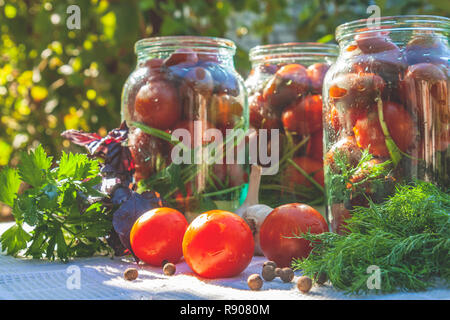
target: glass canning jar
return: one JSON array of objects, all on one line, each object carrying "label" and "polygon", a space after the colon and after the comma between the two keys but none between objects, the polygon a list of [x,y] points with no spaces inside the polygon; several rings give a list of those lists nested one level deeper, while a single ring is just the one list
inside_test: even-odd
[{"label": "glass canning jar", "polygon": [[[256,129],[260,139],[262,129],[270,130],[274,129],[278,130],[277,144],[279,154],[278,173],[271,175],[262,175],[259,198],[262,203],[273,207],[290,202],[304,202],[314,205],[322,205],[324,201],[324,192],[322,126],[322,84],[324,75],[337,56],[338,52],[337,46],[333,44],[309,43],[284,43],[259,46],[250,49],[250,58],[252,65],[252,69],[246,81],[249,97],[250,126]],[[268,138],[273,139],[274,135],[268,132]],[[262,144],[272,147],[271,142]],[[268,154],[274,150],[267,150]]]},{"label": "glass canning jar", "polygon": [[[135,179],[142,190],[151,189],[159,192],[168,204],[181,210],[189,220],[205,210],[217,208],[228,210],[235,210],[246,196],[248,173],[248,165],[241,162],[232,163],[224,160],[226,153],[221,153],[230,142],[227,138],[227,129],[248,129],[248,118],[247,95],[243,80],[235,70],[233,59],[236,48],[232,41],[218,38],[187,36],[172,36],[143,39],[136,42],[137,66],[125,83],[122,95],[122,117],[130,128],[129,144],[136,166]],[[238,144],[240,139],[232,139],[234,144]]]},{"label": "glass canning jar", "polygon": [[342,232],[344,226],[343,221],[351,215],[351,210],[356,206],[367,206],[369,201],[382,202],[395,190],[395,185],[419,179],[433,182],[445,188],[449,188],[450,147],[449,62],[450,52],[448,42],[450,19],[436,16],[398,16],[381,18],[378,26],[368,25],[368,20],[359,20],[340,25],[336,30],[336,38],[340,47],[340,53],[336,62],[326,74],[323,93],[324,103],[325,173],[328,218],[333,231]]}]

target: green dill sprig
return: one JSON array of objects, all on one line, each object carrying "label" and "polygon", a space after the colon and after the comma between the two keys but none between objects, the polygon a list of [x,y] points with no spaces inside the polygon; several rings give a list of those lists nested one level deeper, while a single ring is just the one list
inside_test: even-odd
[{"label": "green dill sprig", "polygon": [[[313,245],[312,253],[305,260],[295,259],[292,265],[295,270],[302,269],[305,274],[313,277],[318,273],[325,273],[335,288],[352,294],[369,293],[386,293],[400,291],[420,291],[434,285],[436,278],[440,278],[448,285],[450,278],[450,262],[449,258],[450,244],[450,193],[441,191],[431,183],[418,181],[413,184],[398,186],[395,193],[385,202],[378,204],[371,202],[369,207],[357,207],[352,213],[352,217],[346,221],[347,232],[342,235],[328,232],[320,234],[305,234],[297,236],[311,241]],[[381,283],[380,289],[369,289],[367,282],[369,275],[366,268],[373,265],[380,267]]]}]

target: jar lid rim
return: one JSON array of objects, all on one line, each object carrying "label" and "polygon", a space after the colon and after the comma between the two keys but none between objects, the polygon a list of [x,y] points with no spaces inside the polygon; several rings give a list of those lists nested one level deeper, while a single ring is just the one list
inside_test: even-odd
[{"label": "jar lid rim", "polygon": [[419,30],[432,31],[450,32],[450,18],[433,15],[401,15],[397,16],[390,16],[380,17],[379,24],[378,26],[368,27],[368,22],[374,19],[371,18],[355,20],[341,24],[337,27],[335,33],[337,43],[338,42],[345,38],[359,34],[377,32],[381,30],[386,32],[393,31]]},{"label": "jar lid rim", "polygon": [[249,57],[252,61],[260,59],[268,55],[271,56],[277,56],[277,58],[284,55],[288,55],[291,57],[309,55],[317,55],[338,56],[338,45],[330,43],[308,42],[288,42],[286,43],[275,44],[259,45],[254,47],[249,50]]},{"label": "jar lid rim", "polygon": [[137,41],[134,47],[136,53],[141,50],[149,49],[151,51],[155,51],[167,49],[173,49],[190,47],[199,49],[203,48],[214,49],[224,49],[232,51],[234,53],[236,49],[235,43],[231,40],[223,38],[218,37],[198,36],[182,35],[180,36],[165,36],[144,38]]}]

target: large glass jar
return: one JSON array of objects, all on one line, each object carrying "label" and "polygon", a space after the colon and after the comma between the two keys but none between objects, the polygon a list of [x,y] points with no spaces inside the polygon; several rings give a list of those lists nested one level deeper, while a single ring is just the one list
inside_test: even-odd
[{"label": "large glass jar", "polygon": [[[250,49],[250,59],[252,63],[252,69],[246,81],[246,85],[249,93],[250,124],[258,133],[259,140],[267,137],[260,134],[265,130],[278,130],[274,136],[273,131],[266,133],[270,141],[259,144],[259,148],[268,146],[268,153],[273,152],[272,148],[277,146],[279,155],[278,170],[262,176],[259,196],[260,202],[273,207],[292,202],[302,202],[321,207],[324,201],[322,106],[322,86],[323,78],[330,65],[335,61],[339,50],[335,44],[306,43],[285,43],[279,44],[258,46]],[[278,139],[273,145],[273,139]]]},{"label": "large glass jar", "polygon": [[[235,149],[242,144],[242,133],[248,130],[248,117],[247,96],[243,80],[234,68],[233,57],[236,49],[233,41],[217,38],[185,36],[174,36],[143,39],[136,43],[137,67],[129,77],[124,87],[122,97],[122,117],[130,128],[129,144],[136,166],[135,178],[141,190],[150,189],[157,191],[169,205],[180,209],[190,221],[199,213],[216,208],[235,210],[246,196],[248,174],[248,161],[225,161],[226,150]],[[238,138],[230,139],[227,132],[236,129]]]},{"label": "large glass jar", "polygon": [[369,20],[359,20],[340,25],[335,32],[340,48],[340,55],[325,77],[323,95],[324,100],[325,144],[325,178],[327,194],[327,209],[332,231],[341,232],[344,227],[343,221],[351,215],[351,210],[356,206],[367,206],[370,201],[381,202],[394,192],[396,184],[410,182],[417,179],[433,182],[445,188],[450,186],[449,168],[450,164],[450,147],[449,62],[450,52],[448,42],[450,19],[444,17],[426,16],[381,17],[379,25],[368,25]]}]

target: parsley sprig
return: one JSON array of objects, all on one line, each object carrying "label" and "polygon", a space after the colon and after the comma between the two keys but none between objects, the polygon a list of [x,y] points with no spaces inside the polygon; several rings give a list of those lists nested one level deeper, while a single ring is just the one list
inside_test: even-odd
[{"label": "parsley sprig", "polygon": [[[90,202],[89,199],[104,196],[95,188],[101,181],[98,161],[89,158],[84,154],[63,153],[57,164],[53,164],[53,158],[47,155],[43,148],[39,146],[33,151],[20,153],[20,163],[16,169],[6,167],[0,173],[0,201],[11,207],[16,223],[1,235],[0,240],[1,247],[7,254],[16,256],[20,251],[24,250],[23,255],[35,258],[45,257],[52,260],[58,258],[66,262],[70,257],[88,256],[104,251],[108,249],[104,238],[112,228],[111,218],[106,214],[105,209],[99,202]],[[27,187],[24,191],[19,193],[19,188],[23,182]],[[32,231],[27,233],[24,223],[32,227]]]}]

